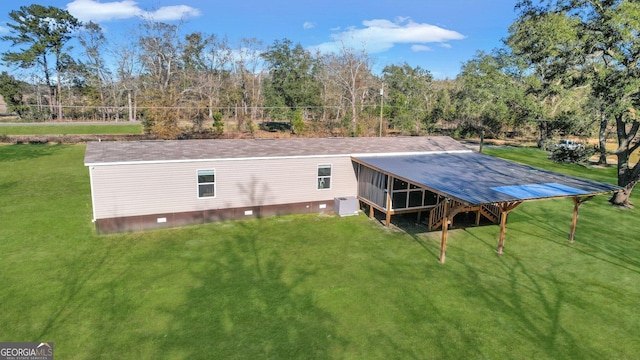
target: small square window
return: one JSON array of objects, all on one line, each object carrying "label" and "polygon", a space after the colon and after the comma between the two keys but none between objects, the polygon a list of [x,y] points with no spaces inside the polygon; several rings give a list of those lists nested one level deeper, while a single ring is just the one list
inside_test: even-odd
[{"label": "small square window", "polygon": [[321,190],[322,189],[330,189],[331,187],[331,165],[318,165],[317,172],[317,189]]},{"label": "small square window", "polygon": [[211,197],[215,197],[215,170],[198,170],[197,174],[198,188],[198,197],[201,198]]}]

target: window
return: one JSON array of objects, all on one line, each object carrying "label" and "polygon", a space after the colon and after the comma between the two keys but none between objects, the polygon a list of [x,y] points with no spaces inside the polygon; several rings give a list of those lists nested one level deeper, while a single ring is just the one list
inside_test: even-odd
[{"label": "window", "polygon": [[428,201],[430,192],[414,184],[408,183],[400,179],[394,178],[392,186],[392,209],[407,209],[418,208],[429,205],[427,202]]},{"label": "window", "polygon": [[197,170],[198,177],[197,175],[198,185],[198,198],[215,197],[215,170]]},{"label": "window", "polygon": [[322,189],[330,189],[331,187],[331,165],[318,165],[317,172],[317,189],[321,190]]}]

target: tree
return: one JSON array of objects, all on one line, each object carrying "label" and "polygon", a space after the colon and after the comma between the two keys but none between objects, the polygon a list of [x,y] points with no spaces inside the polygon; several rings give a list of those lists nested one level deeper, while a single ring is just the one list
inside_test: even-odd
[{"label": "tree", "polygon": [[[630,155],[640,148],[640,120],[635,113],[640,103],[640,71],[638,65],[640,61],[640,2],[629,0],[604,1],[586,0],[542,0],[535,3],[531,0],[521,0],[517,6],[521,14],[510,30],[509,46],[532,65],[552,69],[555,77],[570,80],[564,83],[570,86],[589,84],[595,98],[602,100],[603,119],[612,118],[615,122],[618,147],[613,153],[617,156],[618,183],[625,191],[616,193],[610,200],[615,205],[630,206],[629,198],[633,189],[640,179],[640,164],[630,165]],[[549,23],[556,23],[562,25],[560,30],[554,30]]]},{"label": "tree", "polygon": [[580,56],[575,50],[579,44],[576,20],[565,16],[560,13],[550,13],[544,16],[534,16],[523,21],[517,22],[510,27],[510,35],[507,42],[516,57],[523,62],[528,71],[525,81],[528,93],[535,97],[538,107],[538,120],[540,143],[544,142],[547,138],[558,132],[566,132],[567,128],[575,125],[565,122],[579,107],[572,101],[577,93],[575,85],[579,84],[580,74],[577,70]]},{"label": "tree", "polygon": [[323,65],[325,68],[325,78],[342,90],[342,99],[346,100],[351,111],[350,117],[351,123],[351,132],[354,136],[358,134],[358,106],[361,105],[362,95],[366,93],[369,89],[371,75],[370,68],[370,59],[364,48],[360,50],[347,46],[343,41],[339,50],[339,54],[328,54],[323,57]]},{"label": "tree", "polygon": [[178,108],[179,102],[179,89],[176,83],[178,70],[180,69],[180,54],[182,45],[178,33],[178,26],[148,20],[142,27],[143,32],[138,41],[140,49],[139,57],[142,69],[144,105],[147,107],[143,121],[145,131],[155,134],[162,138],[168,139],[177,137],[180,133],[179,122],[180,113]]},{"label": "tree", "polygon": [[431,104],[432,92],[431,88],[432,76],[429,71],[423,69],[419,66],[412,68],[409,64],[405,63],[401,65],[389,65],[384,68],[382,74],[382,80],[386,88],[387,94],[387,103],[390,109],[387,114],[391,119],[391,123],[403,131],[414,133],[419,133],[427,126],[427,118]]},{"label": "tree", "polygon": [[[234,54],[231,64],[233,71],[232,77],[233,83],[232,88],[228,90],[232,94],[234,107],[236,108],[236,115],[240,115],[237,125],[239,130],[246,130],[250,132],[254,132],[254,125],[253,121],[258,115],[259,107],[262,103],[263,58],[260,56],[264,51],[262,41],[255,38],[244,38],[240,40],[239,45]],[[250,115],[249,121],[245,122],[244,116]]]},{"label": "tree", "polygon": [[22,116],[27,109],[23,105],[23,94],[27,84],[10,75],[4,70],[0,75],[0,95],[2,95],[7,106],[8,112],[15,112]]},{"label": "tree", "polygon": [[227,38],[219,38],[212,35],[207,39],[203,57],[206,75],[204,78],[205,83],[204,90],[208,103],[209,112],[208,117],[215,120],[217,115],[221,118],[217,121],[222,122],[222,113],[218,110],[214,111],[214,108],[221,108],[223,95],[222,90],[225,86],[231,82],[230,77],[230,64],[232,60],[232,49],[229,47]]},{"label": "tree", "polygon": [[137,120],[138,104],[138,96],[142,87],[141,79],[141,75],[143,68],[141,61],[140,49],[135,42],[129,41],[114,45],[113,56],[115,59],[115,75],[114,84],[112,84],[113,98],[117,105],[123,105],[119,101],[121,96],[126,93],[128,110],[128,117],[129,121]]},{"label": "tree", "polygon": [[458,82],[454,80],[450,80],[438,80],[433,82],[434,99],[430,111],[429,117],[434,124],[440,123],[443,124],[449,122],[454,119],[456,110],[455,95],[458,91]]},{"label": "tree", "polygon": [[[310,107],[315,107],[320,105],[321,86],[317,79],[318,64],[309,51],[305,50],[300,44],[293,45],[290,40],[285,39],[281,41],[276,40],[261,56],[266,60],[269,75],[264,84],[265,94],[265,106],[273,108],[270,112],[276,114],[283,106],[292,112]],[[290,118],[289,113],[285,114]]]},{"label": "tree", "polygon": [[207,77],[201,75],[206,74],[206,48],[213,39],[205,36],[201,33],[197,32],[185,35],[183,49],[181,55],[181,106],[187,106],[185,112],[192,123],[192,132],[203,132],[205,121],[207,117],[205,95],[205,91],[207,84]]},{"label": "tree", "polygon": [[474,58],[463,65],[462,71],[457,80],[461,83],[457,98],[457,112],[458,118],[463,119],[469,129],[479,134],[482,140],[485,130],[497,136],[510,129],[516,129],[532,117],[535,111],[525,92],[525,88],[519,80],[517,72],[509,71],[511,63],[508,53],[500,52],[492,55],[480,52]]},{"label": "tree", "polygon": [[[20,47],[19,51],[7,51],[2,54],[2,60],[10,64],[15,64],[23,68],[31,68],[39,65],[44,75],[46,84],[49,89],[49,105],[53,107],[54,99],[58,99],[58,117],[62,119],[62,109],[59,102],[61,91],[61,77],[63,69],[63,61],[66,57],[65,47],[81,23],[67,11],[51,6],[47,7],[35,4],[27,6],[21,6],[19,10],[10,11],[9,16],[13,22],[6,23],[10,30],[10,35],[2,36],[2,40],[12,42],[12,46]],[[57,78],[57,91],[54,96],[50,70],[50,55],[54,56],[54,67]]]},{"label": "tree", "polygon": [[106,109],[108,100],[110,103],[115,105],[115,96],[110,99],[108,99],[107,89],[107,85],[113,82],[111,73],[108,68],[104,59],[103,52],[107,42],[100,25],[90,22],[85,25],[83,30],[78,37],[80,43],[84,50],[85,61],[80,63],[81,67],[85,70],[84,74],[85,80],[90,89],[92,99],[98,97],[100,107],[102,110],[102,119],[105,120],[109,113]]}]

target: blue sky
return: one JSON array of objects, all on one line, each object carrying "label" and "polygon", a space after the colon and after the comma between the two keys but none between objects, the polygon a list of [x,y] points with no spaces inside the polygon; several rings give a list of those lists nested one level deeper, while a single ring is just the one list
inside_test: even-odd
[{"label": "blue sky", "polygon": [[[407,63],[430,71],[437,79],[454,78],[459,73],[461,64],[473,58],[478,50],[490,51],[502,45],[501,40],[507,36],[509,25],[517,18],[514,10],[515,0],[318,0],[144,0],[134,1],[84,0],[62,1],[40,0],[38,4],[66,9],[82,21],[92,20],[103,26],[108,38],[122,39],[135,29],[141,18],[150,18],[168,23],[179,24],[185,33],[197,31],[227,37],[231,42],[246,38],[255,38],[267,45],[285,38],[310,49],[329,51],[342,41],[353,47],[363,46],[372,59],[375,68],[382,69],[385,65]],[[8,12],[37,1],[0,1],[0,35],[7,34]],[[5,51],[10,44],[0,42],[0,51]]]}]

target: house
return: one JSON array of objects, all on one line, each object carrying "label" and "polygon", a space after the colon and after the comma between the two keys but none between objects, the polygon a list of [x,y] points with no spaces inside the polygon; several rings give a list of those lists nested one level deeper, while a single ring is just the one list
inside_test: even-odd
[{"label": "house", "polygon": [[430,229],[443,228],[442,262],[444,258],[447,229],[458,214],[476,214],[476,224],[482,219],[502,224],[499,254],[503,243],[507,214],[524,201],[570,196],[575,200],[574,216],[577,220],[578,206],[595,195],[620,190],[615,186],[572,177],[526,166],[476,153],[450,137],[238,139],[173,141],[91,142],[86,145],[85,165],[89,168],[94,220],[99,233],[131,231],[223,220],[311,212],[332,212],[337,199],[355,198],[371,217],[377,211],[384,214],[388,226],[392,215],[416,212],[418,219],[428,214],[426,221]]},{"label": "house", "polygon": [[466,147],[448,137],[407,138],[334,138],[312,139],[237,139],[174,141],[92,142],[87,144],[85,163],[89,168],[91,183],[94,220],[100,232],[113,232],[139,230],[221,220],[306,212],[332,212],[335,197],[357,197],[357,182],[351,157],[355,155],[426,154],[448,152],[471,152]]}]

